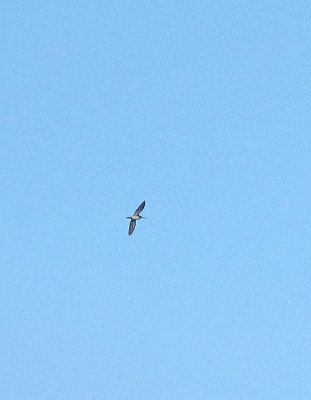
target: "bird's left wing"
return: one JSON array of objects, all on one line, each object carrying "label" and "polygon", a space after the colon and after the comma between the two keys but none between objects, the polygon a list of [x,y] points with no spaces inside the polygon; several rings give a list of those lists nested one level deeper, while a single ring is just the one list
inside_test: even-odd
[{"label": "bird's left wing", "polygon": [[132,234],[134,230],[136,225],[136,221],[135,220],[131,220],[130,222],[128,234],[130,235]]},{"label": "bird's left wing", "polygon": [[139,215],[140,212],[144,209],[145,205],[145,201],[143,201],[134,213],[134,215],[137,215],[135,216]]}]

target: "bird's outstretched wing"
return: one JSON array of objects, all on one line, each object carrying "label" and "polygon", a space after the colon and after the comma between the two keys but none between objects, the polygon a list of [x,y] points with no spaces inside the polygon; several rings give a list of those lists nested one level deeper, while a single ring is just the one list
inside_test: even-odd
[{"label": "bird's outstretched wing", "polygon": [[136,221],[135,220],[131,220],[130,222],[128,234],[130,235],[132,234],[134,230],[136,225]]},{"label": "bird's outstretched wing", "polygon": [[135,216],[139,215],[140,212],[144,209],[145,205],[145,201],[143,201],[134,213]]}]

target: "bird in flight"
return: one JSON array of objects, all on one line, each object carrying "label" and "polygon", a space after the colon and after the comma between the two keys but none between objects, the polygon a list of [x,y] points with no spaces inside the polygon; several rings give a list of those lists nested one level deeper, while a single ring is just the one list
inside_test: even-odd
[{"label": "bird in flight", "polygon": [[134,230],[136,225],[136,221],[142,218],[144,218],[138,214],[144,209],[145,205],[145,201],[143,201],[139,206],[134,213],[134,215],[130,217],[126,217],[131,220],[130,222],[128,234],[130,235],[132,234]]}]

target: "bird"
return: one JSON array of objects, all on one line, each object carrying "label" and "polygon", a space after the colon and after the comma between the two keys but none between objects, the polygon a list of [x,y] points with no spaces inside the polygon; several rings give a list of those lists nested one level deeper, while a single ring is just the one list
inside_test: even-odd
[{"label": "bird", "polygon": [[145,201],[143,201],[139,206],[134,213],[134,215],[130,217],[125,217],[131,220],[130,223],[128,233],[130,235],[132,234],[134,230],[136,225],[136,221],[142,218],[144,218],[138,214],[144,209],[145,205]]}]

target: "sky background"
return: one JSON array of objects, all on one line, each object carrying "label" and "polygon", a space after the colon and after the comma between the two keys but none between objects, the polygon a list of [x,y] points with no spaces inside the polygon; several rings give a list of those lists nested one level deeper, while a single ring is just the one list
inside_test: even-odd
[{"label": "sky background", "polygon": [[[307,1],[150,1],[16,1],[3,4],[0,19],[0,262],[0,400],[247,400],[305,400],[311,397],[311,270],[310,244],[311,224],[311,137],[310,133],[311,3]],[[127,219],[144,199],[147,205],[133,235],[129,237]]]}]

